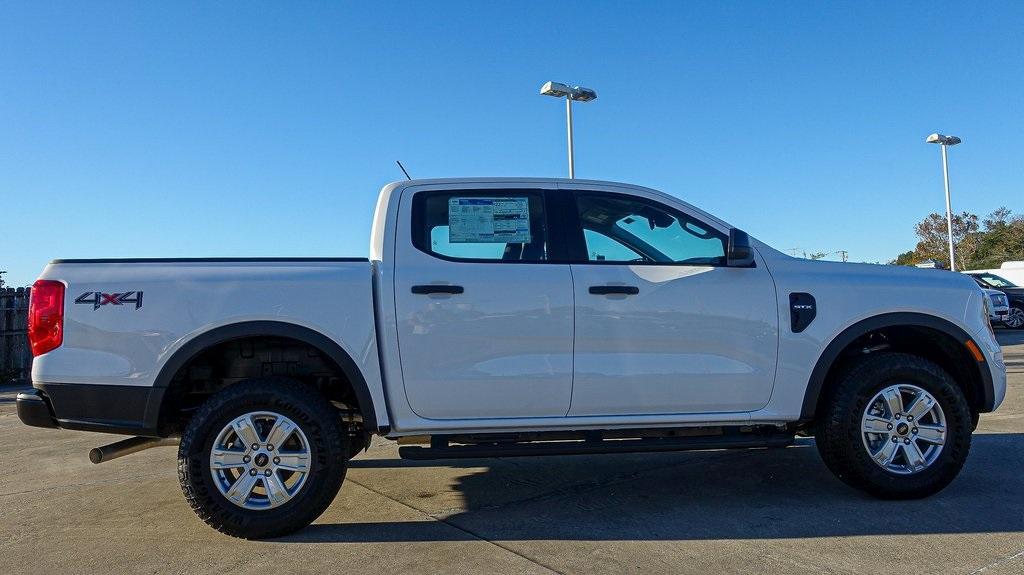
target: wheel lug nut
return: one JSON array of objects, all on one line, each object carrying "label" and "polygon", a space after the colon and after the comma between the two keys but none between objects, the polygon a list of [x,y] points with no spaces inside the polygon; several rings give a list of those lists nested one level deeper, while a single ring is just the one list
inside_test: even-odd
[{"label": "wheel lug nut", "polygon": [[914,420],[914,416],[910,415],[907,416],[907,421],[912,421]]},{"label": "wheel lug nut", "polygon": [[910,440],[909,438],[905,438],[904,441],[905,444],[910,444]]},{"label": "wheel lug nut", "polygon": [[245,456],[243,456],[243,461],[244,463],[248,463],[251,461],[251,457],[247,455]]},{"label": "wheel lug nut", "polygon": [[272,475],[272,471],[269,469],[268,469],[264,471],[264,474],[266,477],[270,477]]},{"label": "wheel lug nut", "polygon": [[914,427],[912,430],[913,435],[918,433],[918,428]]},{"label": "wheel lug nut", "polygon": [[[275,465],[280,464],[280,458],[278,457],[274,457],[273,460],[273,462]],[[915,431],[916,433],[916,430]]]},{"label": "wheel lug nut", "polygon": [[249,473],[252,476],[256,476],[257,474],[257,470],[255,469],[251,469],[250,468]]},{"label": "wheel lug nut", "polygon": [[259,444],[254,443],[253,445],[252,443],[251,449],[254,450],[254,451],[259,449]]},{"label": "wheel lug nut", "polygon": [[901,418],[901,414],[897,413],[896,415],[895,413],[895,419],[899,419]]},{"label": "wheel lug nut", "polygon": [[892,440],[893,443],[897,443],[898,442],[898,438],[897,437],[893,437]]},{"label": "wheel lug nut", "polygon": [[894,429],[893,428],[893,426],[891,423],[887,425],[887,429],[890,430]]},{"label": "wheel lug nut", "polygon": [[273,444],[268,444],[267,446],[267,450],[269,451],[273,451],[274,449],[274,448]]}]

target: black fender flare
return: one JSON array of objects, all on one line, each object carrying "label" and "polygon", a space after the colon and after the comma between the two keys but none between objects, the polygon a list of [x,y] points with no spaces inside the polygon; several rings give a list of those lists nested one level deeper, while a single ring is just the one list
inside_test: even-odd
[{"label": "black fender flare", "polygon": [[377,432],[378,426],[374,404],[366,381],[354,360],[342,347],[329,337],[315,330],[289,322],[273,321],[246,321],[218,327],[194,337],[179,348],[162,366],[155,380],[146,411],[145,419],[147,428],[158,429],[162,401],[174,375],[185,365],[200,353],[208,348],[231,340],[252,337],[281,337],[296,340],[312,346],[339,367],[352,386],[361,410],[366,431]]},{"label": "black fender flare", "polygon": [[[873,331],[888,327],[905,326],[931,328],[950,336],[960,343],[966,345],[968,341],[977,346],[972,337],[960,327],[945,319],[924,313],[904,312],[895,312],[869,317],[848,327],[832,339],[821,354],[811,374],[805,393],[800,416],[801,420],[812,420],[829,370],[844,349],[858,338]],[[982,384],[980,390],[980,412],[991,412],[994,406],[994,390],[992,377],[986,362],[982,361],[975,366],[979,373]]]}]

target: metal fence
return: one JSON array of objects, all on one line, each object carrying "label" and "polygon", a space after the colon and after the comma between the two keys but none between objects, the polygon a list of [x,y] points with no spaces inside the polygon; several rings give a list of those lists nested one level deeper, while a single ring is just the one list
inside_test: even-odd
[{"label": "metal fence", "polygon": [[17,382],[26,382],[30,380],[31,362],[32,357],[27,337],[27,329],[28,307],[31,288],[0,288],[0,383]]}]

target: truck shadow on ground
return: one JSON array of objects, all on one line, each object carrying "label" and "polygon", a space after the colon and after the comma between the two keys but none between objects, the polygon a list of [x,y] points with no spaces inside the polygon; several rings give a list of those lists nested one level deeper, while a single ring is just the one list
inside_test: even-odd
[{"label": "truck shadow on ground", "polygon": [[[279,542],[402,542],[494,540],[668,540],[769,539],[845,536],[1024,532],[1024,491],[1021,480],[1024,469],[1024,434],[976,434],[968,462],[960,476],[942,492],[927,499],[912,501],[880,501],[845,486],[823,466],[811,439],[800,439],[794,447],[778,450],[761,450],[417,462],[391,459],[356,459],[351,462],[350,478],[361,484],[374,469],[391,468],[388,473],[422,474],[420,481],[373,483],[374,490],[412,506],[439,521],[316,524]],[[465,468],[448,491],[426,483],[439,475],[424,468]],[[412,484],[438,493],[409,491]],[[445,509],[457,501],[458,513]]]}]

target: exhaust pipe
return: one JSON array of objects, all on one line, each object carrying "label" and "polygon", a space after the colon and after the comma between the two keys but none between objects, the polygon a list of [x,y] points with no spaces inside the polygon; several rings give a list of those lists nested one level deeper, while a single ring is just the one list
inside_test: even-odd
[{"label": "exhaust pipe", "polygon": [[105,462],[154,447],[176,445],[179,443],[179,438],[173,437],[164,438],[142,437],[134,437],[103,446],[91,449],[89,453],[89,459],[94,464]]}]

